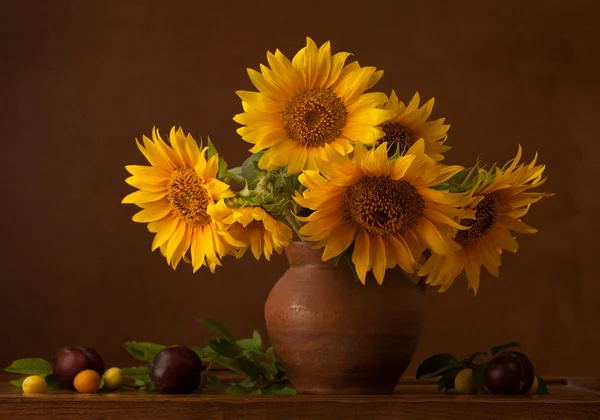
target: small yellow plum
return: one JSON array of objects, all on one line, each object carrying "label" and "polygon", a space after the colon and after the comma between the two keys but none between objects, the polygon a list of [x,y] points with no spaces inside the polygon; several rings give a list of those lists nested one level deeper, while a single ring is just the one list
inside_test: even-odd
[{"label": "small yellow plum", "polygon": [[48,389],[47,383],[46,383],[45,379],[39,376],[29,376],[23,381],[22,386],[23,393],[28,394],[37,394],[46,393]]},{"label": "small yellow plum", "polygon": [[96,371],[88,369],[81,372],[76,375],[73,385],[76,390],[81,393],[93,393],[97,391],[100,387],[101,381],[101,377]]},{"label": "small yellow plum", "polygon": [[533,395],[534,395],[538,392],[539,386],[539,382],[537,376],[536,377],[535,375],[533,384],[531,387],[528,392],[528,394]]},{"label": "small yellow plum", "polygon": [[457,391],[462,394],[473,394],[478,391],[478,387],[473,376],[473,369],[462,369],[456,376],[454,382],[454,386]]},{"label": "small yellow plum", "polygon": [[105,371],[103,376],[105,389],[111,391],[119,389],[123,384],[123,378],[120,368],[114,367]]}]

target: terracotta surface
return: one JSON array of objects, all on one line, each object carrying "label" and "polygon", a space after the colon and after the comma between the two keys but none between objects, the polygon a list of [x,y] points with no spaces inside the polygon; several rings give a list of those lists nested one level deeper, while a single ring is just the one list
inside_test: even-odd
[{"label": "terracotta surface", "polygon": [[266,324],[271,342],[286,363],[286,371],[294,388],[300,393],[317,394],[388,394],[392,392],[398,380],[410,362],[419,339],[423,325],[424,295],[422,290],[400,274],[389,273],[382,286],[377,285],[372,276],[368,276],[366,287],[356,279],[345,260],[336,265],[320,262],[321,251],[311,249],[311,244],[298,242],[285,249],[290,267],[272,289],[265,305]]},{"label": "terracotta surface", "polygon": [[193,316],[214,316],[226,322],[240,336],[249,336],[253,322],[264,332],[263,308],[269,291],[288,266],[284,256],[273,256],[272,262],[226,259],[215,275],[183,265],[174,273],[158,252],[150,253],[152,234],[130,220],[136,209],[119,203],[132,189],[125,184],[125,164],[144,164],[133,138],[149,133],[155,124],[164,132],[177,123],[195,135],[210,135],[231,165],[240,165],[251,147],[238,137],[232,116],[243,108],[234,90],[253,89],[245,70],[266,63],[266,50],[279,48],[289,57],[302,47],[308,34],[319,44],[331,38],[333,51],[350,51],[359,62],[386,70],[377,88],[389,93],[393,87],[405,101],[418,89],[424,99],[436,96],[433,118],[446,117],[450,128],[448,163],[472,164],[478,156],[490,162],[512,158],[520,141],[529,160],[537,150],[549,169],[544,189],[557,195],[533,206],[525,221],[540,230],[533,236],[518,235],[519,253],[504,255],[499,280],[484,274],[479,294],[475,299],[461,279],[444,295],[430,289],[426,296],[426,321],[415,360],[406,373],[413,376],[417,362],[434,353],[448,351],[462,357],[496,344],[519,339],[541,375],[600,375],[600,285],[597,262],[600,249],[598,174],[598,113],[600,52],[600,3],[596,0],[458,0],[304,1],[80,0],[2,0],[0,34],[0,128],[3,136],[0,152],[0,299],[0,368],[21,356],[51,357],[62,345],[88,344],[97,349],[108,366],[135,364],[122,348],[123,341],[133,339],[172,344],[200,344],[214,335],[193,321]]}]

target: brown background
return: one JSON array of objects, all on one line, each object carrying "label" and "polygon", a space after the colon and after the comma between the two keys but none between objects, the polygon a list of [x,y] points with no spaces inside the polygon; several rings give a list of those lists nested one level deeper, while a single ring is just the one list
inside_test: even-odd
[{"label": "brown background", "polygon": [[474,298],[461,280],[445,295],[431,290],[427,297],[427,324],[416,359],[447,350],[461,355],[507,341],[521,340],[541,374],[600,375],[598,244],[599,240],[597,177],[598,159],[599,32],[595,23],[600,9],[596,1],[347,1],[342,3],[322,1],[271,2],[249,1],[15,1],[2,1],[1,50],[2,145],[0,150],[1,214],[0,270],[1,276],[0,366],[24,356],[50,357],[61,344],[86,343],[101,351],[109,366],[133,364],[120,345],[130,338],[164,343],[201,344],[209,335],[192,317],[205,314],[227,321],[236,333],[247,334],[253,322],[262,325],[262,306],[271,286],[287,267],[283,256],[270,263],[246,258],[242,261],[229,260],[213,277],[206,270],[192,275],[189,265],[172,272],[158,252],[150,253],[151,234],[130,220],[136,209],[119,203],[131,189],[125,183],[124,165],[144,162],[133,141],[156,125],[165,133],[175,123],[197,135],[210,135],[232,165],[241,164],[249,147],[236,134],[232,116],[242,108],[234,90],[252,88],[244,69],[266,63],[265,50],[279,48],[289,57],[304,45],[307,34],[320,44],[330,38],[334,51],[352,51],[360,62],[386,70],[378,89],[388,92],[393,88],[406,100],[418,89],[424,98],[436,97],[435,117],[446,116],[451,124],[449,162],[470,165],[478,155],[489,161],[510,159],[521,141],[529,160],[537,150],[548,167],[546,190],[558,194],[534,207],[526,220],[540,229],[540,234],[519,238],[521,252],[504,257],[500,280],[485,275],[479,296]]}]

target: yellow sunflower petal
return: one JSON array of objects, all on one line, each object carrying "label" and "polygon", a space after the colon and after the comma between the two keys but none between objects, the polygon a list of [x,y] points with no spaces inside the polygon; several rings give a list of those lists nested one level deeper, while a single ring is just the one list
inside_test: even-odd
[{"label": "yellow sunflower petal", "polygon": [[162,227],[156,234],[153,241],[151,249],[153,251],[160,247],[164,244],[172,237],[176,230],[179,224],[179,220],[175,217],[167,219],[162,225]]},{"label": "yellow sunflower petal", "polygon": [[369,81],[375,71],[375,67],[363,67],[346,75],[334,89],[337,95],[346,103],[351,104],[359,99],[359,98],[368,87]]},{"label": "yellow sunflower petal", "polygon": [[337,256],[346,250],[351,244],[355,234],[356,227],[351,221],[337,226],[331,235],[332,239],[328,241],[323,252],[322,260],[326,261]]},{"label": "yellow sunflower petal", "polygon": [[123,198],[122,204],[134,204],[147,203],[160,200],[164,198],[167,194],[167,190],[162,191],[158,192],[152,192],[140,190],[130,194]]},{"label": "yellow sunflower petal", "polygon": [[386,258],[385,245],[381,236],[377,235],[374,235],[371,240],[370,245],[370,260],[372,265],[373,273],[378,283],[382,284],[384,279],[386,266]]},{"label": "yellow sunflower petal", "polygon": [[417,264],[408,248],[408,246],[402,237],[400,236],[389,235],[386,239],[386,246],[389,245],[393,251],[398,265],[407,273],[413,273],[414,269]]},{"label": "yellow sunflower petal", "polygon": [[390,170],[391,178],[395,180],[398,180],[403,178],[411,164],[415,160],[416,156],[412,154],[410,154],[401,157],[393,161],[390,166]]},{"label": "yellow sunflower petal", "polygon": [[169,239],[167,243],[166,253],[166,257],[169,264],[172,262],[173,255],[175,251],[184,237],[187,228],[187,224],[183,223],[178,225],[173,235]]},{"label": "yellow sunflower petal", "polygon": [[134,176],[126,178],[125,182],[134,187],[143,190],[151,192],[158,192],[165,191],[167,188],[168,180],[165,181],[161,180],[157,180],[153,178]]},{"label": "yellow sunflower petal", "polygon": [[456,242],[444,237],[434,225],[426,218],[421,218],[418,222],[416,231],[431,250],[435,253],[441,255],[446,255],[458,251],[461,247]]},{"label": "yellow sunflower petal", "polygon": [[124,166],[129,173],[134,176],[146,178],[148,181],[156,183],[164,182],[168,182],[170,178],[170,172],[163,169],[150,166],[132,165]]},{"label": "yellow sunflower petal", "polygon": [[357,274],[361,282],[365,285],[367,271],[371,269],[370,260],[370,243],[368,235],[366,231],[362,230],[358,235],[355,242],[355,246],[354,251],[352,256],[352,260],[356,268]]},{"label": "yellow sunflower petal", "polygon": [[158,203],[153,205],[145,208],[137,213],[133,216],[132,220],[139,223],[146,223],[154,221],[161,219],[166,216],[171,212],[171,208],[168,202],[155,202]]}]

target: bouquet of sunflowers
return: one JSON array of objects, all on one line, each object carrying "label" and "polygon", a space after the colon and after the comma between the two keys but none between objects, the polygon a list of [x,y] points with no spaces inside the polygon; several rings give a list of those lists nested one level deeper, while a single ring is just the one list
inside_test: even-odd
[{"label": "bouquet of sunflowers", "polygon": [[141,209],[132,219],[145,224],[155,235],[151,250],[158,249],[174,269],[182,260],[192,265],[194,272],[205,265],[213,272],[226,256],[242,257],[249,249],[257,259],[279,253],[296,238],[313,243],[316,249],[322,249],[322,260],[347,261],[364,284],[368,271],[382,284],[387,270],[399,266],[403,271],[426,277],[426,283],[446,290],[463,271],[469,286],[477,294],[481,265],[497,277],[503,251],[517,252],[518,246],[512,232],[533,233],[537,231],[520,220],[533,204],[549,194],[529,191],[543,184],[544,165],[521,162],[521,146],[511,162],[486,168],[479,163],[470,168],[441,163],[450,147],[446,144],[448,128],[444,118],[430,121],[434,99],[422,104],[418,93],[405,105],[392,90],[390,97],[380,92],[368,92],[380,79],[384,71],[347,61],[351,53],[341,52],[332,55],[329,41],[319,47],[308,37],[307,44],[290,60],[278,50],[267,54],[268,67],[260,64],[260,72],[248,68],[248,76],[258,91],[237,91],[244,110],[233,118],[241,126],[236,132],[251,145],[251,155],[240,167],[230,168],[209,139],[205,146],[180,129],[171,129],[167,143],[156,129],[136,143],[151,166],[129,165],[127,183],[139,190],[126,196],[122,202],[138,205]]}]

